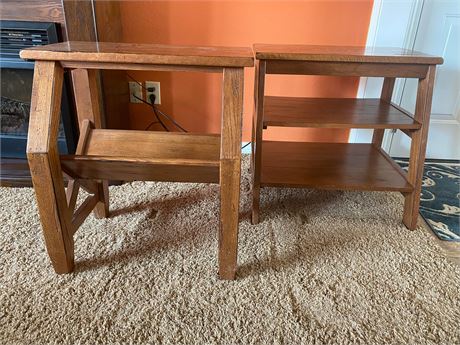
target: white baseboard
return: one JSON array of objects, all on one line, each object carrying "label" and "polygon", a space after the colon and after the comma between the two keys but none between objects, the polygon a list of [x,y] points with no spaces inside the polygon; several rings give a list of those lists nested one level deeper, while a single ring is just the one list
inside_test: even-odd
[{"label": "white baseboard", "polygon": [[[251,142],[242,142],[241,146],[243,149],[243,147],[245,148],[240,151],[244,154],[251,154],[251,146],[250,144],[248,145],[247,144]],[[244,147],[246,144],[248,146]]]}]

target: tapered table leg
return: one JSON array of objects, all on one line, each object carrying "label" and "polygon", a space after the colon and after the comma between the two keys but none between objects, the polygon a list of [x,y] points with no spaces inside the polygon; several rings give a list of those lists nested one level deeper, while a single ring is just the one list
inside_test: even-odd
[{"label": "tapered table leg", "polygon": [[71,221],[71,215],[67,203],[57,144],[60,116],[60,109],[63,79],[63,70],[59,63],[52,61],[36,61],[35,66],[28,136],[27,155],[45,240],[48,253],[56,273],[67,273],[72,271],[74,266],[74,252],[73,231]]},{"label": "tapered table leg", "polygon": [[265,74],[266,65],[265,61],[257,61],[255,71],[255,83],[254,103],[255,105],[253,117],[252,160],[252,211],[251,218],[252,224],[259,224],[260,202],[260,185],[262,157],[263,121],[264,103],[264,96]]},{"label": "tapered table leg", "polygon": [[435,73],[435,66],[430,66],[428,70],[426,78],[419,80],[414,118],[421,123],[421,128],[413,133],[411,144],[408,175],[408,181],[413,185],[414,189],[412,192],[405,195],[403,222],[410,230],[415,230],[417,223],[420,201],[421,186],[423,178],[423,173],[428,133],[431,109],[432,97]]},{"label": "tapered table leg", "polygon": [[219,278],[231,280],[235,278],[237,262],[238,227],[239,217],[240,176],[241,170],[241,148],[243,97],[243,81],[244,77],[242,68],[224,68],[223,87],[221,144],[220,163],[220,219],[219,242]]}]

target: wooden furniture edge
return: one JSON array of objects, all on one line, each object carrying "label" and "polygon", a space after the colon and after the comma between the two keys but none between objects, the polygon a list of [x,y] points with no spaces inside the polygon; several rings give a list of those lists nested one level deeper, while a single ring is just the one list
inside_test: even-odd
[{"label": "wooden furniture edge", "polygon": [[[283,46],[287,48],[305,48],[309,45],[275,45],[255,43],[253,47],[255,58],[259,60],[279,60],[321,62],[339,62],[343,63],[360,62],[377,63],[406,64],[415,64],[432,65],[443,64],[443,59],[442,57],[425,54],[417,51],[412,51],[415,55],[387,55],[381,54],[371,55],[361,54],[344,51],[348,48],[353,49],[367,49],[372,50],[372,48],[364,46],[346,47],[348,46],[317,46],[311,45],[311,47],[323,48],[324,50],[328,49],[341,49],[345,52],[316,53],[296,52],[273,52],[267,51],[269,47]],[[383,49],[400,49],[402,48],[380,47]]]},{"label": "wooden furniture edge", "polygon": [[87,62],[125,64],[176,65],[183,66],[193,65],[204,67],[251,67],[255,64],[251,48],[247,48],[247,54],[239,56],[211,55],[180,55],[168,54],[140,53],[131,52],[129,53],[105,52],[56,51],[45,49],[49,46],[43,46],[24,49],[20,51],[20,57],[26,60],[48,60],[66,62]]}]

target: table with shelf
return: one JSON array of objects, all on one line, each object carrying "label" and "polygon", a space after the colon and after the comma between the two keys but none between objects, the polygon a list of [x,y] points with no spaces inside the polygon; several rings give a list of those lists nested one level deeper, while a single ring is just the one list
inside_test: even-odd
[{"label": "table with shelf", "polygon": [[[21,51],[21,58],[35,60],[35,66],[27,154],[48,254],[57,273],[68,273],[74,269],[74,234],[89,214],[94,210],[97,217],[109,216],[109,205],[107,180],[135,180],[212,183],[220,183],[220,219],[218,260],[219,264],[219,277],[223,279],[234,279],[236,270],[239,206],[244,67],[253,66],[253,55],[250,48],[200,47],[92,42],[65,42],[57,44],[35,47]],[[219,73],[223,76],[222,87],[222,129],[220,134],[174,133],[143,131],[103,129],[101,123],[100,104],[97,94],[97,73],[98,69],[109,70],[188,71],[211,73]],[[80,81],[79,87],[75,89],[75,100],[80,131],[78,146],[74,155],[59,155],[57,144],[60,102],[64,70],[78,76]],[[76,205],[80,187],[91,194],[80,205]],[[67,175],[70,180],[66,191],[62,175]]]},{"label": "table with shelf", "polygon": [[[258,223],[260,211],[260,192],[262,187],[298,187],[340,190],[397,191],[405,195],[403,222],[410,230],[416,227],[430,113],[436,64],[442,64],[442,58],[397,48],[380,48],[255,44],[254,49],[256,59],[255,102],[252,137],[253,198],[252,207],[252,223]],[[265,78],[266,74],[385,77],[380,97],[370,99],[338,98],[279,97],[265,95]],[[372,142],[368,144],[288,142],[263,140],[263,130],[270,126],[315,128],[374,129]],[[408,173],[399,167],[381,147],[385,129],[399,129],[411,138],[411,146]],[[391,102],[395,78],[418,78],[416,110],[413,115]]]}]

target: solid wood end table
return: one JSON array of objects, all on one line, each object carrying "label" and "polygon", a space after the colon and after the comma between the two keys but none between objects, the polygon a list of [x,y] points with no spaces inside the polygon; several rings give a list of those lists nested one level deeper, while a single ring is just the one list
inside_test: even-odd
[{"label": "solid wood end table", "polygon": [[[302,187],[339,190],[358,190],[399,191],[405,195],[403,222],[410,229],[415,229],[417,222],[433,87],[436,65],[444,63],[442,58],[400,48],[382,48],[254,44],[256,58],[255,109],[253,117],[252,148],[253,186],[252,223],[259,223],[260,187]],[[385,77],[380,99],[286,97],[265,96],[265,77],[269,74]],[[269,126],[324,128],[361,128],[374,129],[372,144],[331,143],[309,143],[270,141],[263,140],[263,130]],[[381,147],[385,129],[399,129],[412,139],[408,173],[401,169]],[[413,115],[391,102],[395,78],[418,78],[418,89],[415,113]]]},{"label": "solid wood end table", "polygon": [[[243,100],[243,68],[253,66],[253,56],[251,48],[183,47],[177,46],[88,42],[64,42],[22,50],[20,54],[22,58],[35,60],[27,154],[48,254],[57,273],[71,272],[74,267],[74,234],[94,208],[97,217],[107,217],[109,213],[109,201],[107,180],[136,180],[220,183],[219,277],[223,279],[234,279],[236,270],[241,156],[241,135]],[[220,135],[103,129],[97,87],[97,72],[101,69],[175,71],[193,71],[222,74],[222,129]],[[65,69],[71,70],[80,132],[78,146],[74,155],[59,156],[57,144],[62,84]],[[91,193],[82,204],[76,207],[79,187]],[[71,179],[66,192],[64,187],[63,173]]]}]

